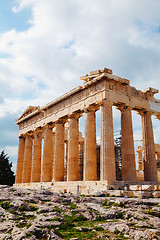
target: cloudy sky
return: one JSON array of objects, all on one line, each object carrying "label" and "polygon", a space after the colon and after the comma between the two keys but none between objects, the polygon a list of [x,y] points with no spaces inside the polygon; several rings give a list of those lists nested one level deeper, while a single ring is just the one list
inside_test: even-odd
[{"label": "cloudy sky", "polygon": [[[160,0],[49,0],[6,0],[0,2],[0,114],[0,150],[4,150],[9,156],[14,165],[15,170],[18,139],[18,127],[14,124],[15,119],[19,117],[28,105],[44,105],[55,98],[77,86],[82,84],[79,78],[90,71],[105,67],[111,68],[114,74],[129,79],[132,85],[141,90],[150,86],[160,89]],[[140,119],[137,114],[133,113],[134,133],[135,139],[141,139],[140,123]],[[160,128],[158,120],[153,120],[154,126],[156,143],[160,142],[159,132]],[[114,113],[114,126],[115,130],[119,130],[119,113]],[[155,96],[160,99],[160,93]]]}]

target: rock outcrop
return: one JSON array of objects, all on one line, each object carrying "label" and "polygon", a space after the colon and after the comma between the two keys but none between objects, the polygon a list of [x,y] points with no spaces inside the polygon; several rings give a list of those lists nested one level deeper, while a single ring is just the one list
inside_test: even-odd
[{"label": "rock outcrop", "polygon": [[42,191],[22,189],[16,189],[12,187],[4,186],[0,186],[0,240],[6,240],[41,239],[45,240],[58,239],[133,239],[137,240],[142,239],[160,239],[160,199],[146,199],[110,197],[101,196],[97,197],[91,196],[73,196],[69,194],[58,194],[48,191]]}]

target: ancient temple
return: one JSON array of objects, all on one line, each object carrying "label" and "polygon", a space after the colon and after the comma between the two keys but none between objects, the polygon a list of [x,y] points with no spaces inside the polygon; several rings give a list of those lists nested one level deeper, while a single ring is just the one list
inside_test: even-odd
[{"label": "ancient temple", "polygon": [[[76,186],[82,186],[87,189],[94,188],[106,188],[106,186],[120,184],[120,182],[132,184],[136,184],[137,180],[132,120],[132,111],[136,111],[141,116],[142,122],[143,155],[144,161],[144,181],[155,184],[157,183],[157,166],[155,158],[155,149],[152,122],[151,116],[153,115],[160,120],[160,100],[155,99],[154,95],[159,92],[157,89],[149,88],[143,91],[138,90],[130,85],[130,81],[112,74],[112,69],[104,68],[100,70],[93,71],[81,78],[83,85],[77,87],[42,107],[29,106],[22,115],[16,122],[19,127],[19,144],[17,165],[16,180],[15,186],[32,186],[37,187],[41,185],[48,186],[56,189],[60,188],[67,189]],[[122,180],[117,182],[116,175],[115,146],[114,144],[113,123],[112,108],[114,105],[121,113],[121,134]],[[97,162],[96,151],[97,147],[96,140],[96,121],[95,114],[97,110],[101,110],[101,128],[99,178],[97,172]],[[79,118],[85,114],[85,134],[83,138],[79,132]],[[83,150],[84,153],[83,158],[81,153]],[[65,136],[67,128],[67,137]]]}]

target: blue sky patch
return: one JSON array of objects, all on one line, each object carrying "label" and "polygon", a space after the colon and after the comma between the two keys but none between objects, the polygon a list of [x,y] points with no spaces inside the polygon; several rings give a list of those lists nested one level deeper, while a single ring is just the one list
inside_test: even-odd
[{"label": "blue sky patch", "polygon": [[14,1],[12,0],[4,0],[0,1],[0,33],[2,33],[10,30],[14,28],[17,31],[23,31],[29,28],[30,27],[30,23],[29,25],[28,21],[30,18],[31,20],[32,14],[29,8],[22,10],[21,12],[15,13],[12,11],[12,7],[13,7],[16,5]]},{"label": "blue sky patch", "polygon": [[5,59],[3,58],[7,58],[11,57],[11,55],[7,53],[4,52],[0,52],[0,60],[1,58]]}]

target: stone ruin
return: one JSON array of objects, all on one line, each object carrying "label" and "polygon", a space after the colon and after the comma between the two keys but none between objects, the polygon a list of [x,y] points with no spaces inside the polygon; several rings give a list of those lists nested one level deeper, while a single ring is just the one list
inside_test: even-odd
[{"label": "stone ruin", "polygon": [[[138,164],[137,169],[138,167],[137,172],[137,180],[140,181],[144,181],[144,172],[143,174],[144,168],[144,153],[143,146],[138,146],[137,151],[136,149],[137,155],[137,166]],[[155,144],[155,158],[157,166],[157,172],[158,182],[160,182],[160,146],[159,144]]]},{"label": "stone ruin", "polygon": [[[158,182],[157,171],[157,166],[155,158],[155,148],[152,123],[152,114],[160,120],[160,101],[153,96],[160,91],[151,87],[143,91],[138,90],[130,85],[130,81],[112,74],[112,69],[104,68],[100,70],[93,71],[81,78],[83,85],[77,87],[42,107],[29,106],[22,115],[15,121],[19,128],[19,144],[15,187],[48,188],[54,191],[71,192],[80,191],[85,193],[89,193],[95,191],[104,191],[108,189],[121,189],[122,186],[134,186],[134,189],[139,189],[137,180],[135,155],[133,135],[132,116],[131,112],[135,111],[141,116],[142,124],[143,156],[143,181],[140,186],[148,185],[153,186],[155,190],[160,190]],[[115,159],[115,152],[112,111],[113,106],[120,110],[121,114],[121,163],[122,177],[121,181],[117,179],[116,174],[117,165]],[[99,157],[100,161],[99,168],[99,178],[97,173],[96,134],[96,121],[95,114],[97,110],[101,110],[101,135]],[[85,116],[85,134],[84,139],[79,131],[79,118],[84,114]]]}]

